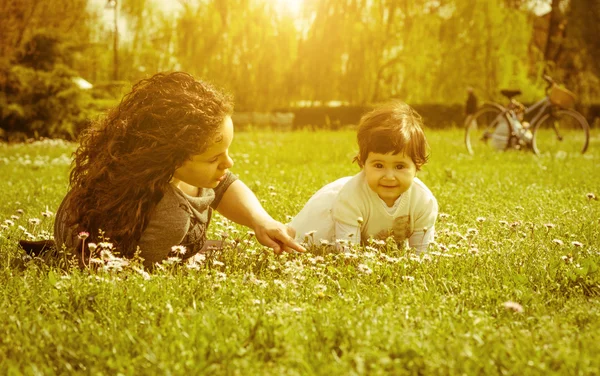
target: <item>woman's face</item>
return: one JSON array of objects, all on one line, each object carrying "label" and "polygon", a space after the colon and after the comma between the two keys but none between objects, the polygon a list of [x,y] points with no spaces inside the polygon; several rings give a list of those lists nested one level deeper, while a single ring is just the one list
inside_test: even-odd
[{"label": "woman's face", "polygon": [[174,178],[196,187],[203,188],[214,188],[224,179],[227,172],[233,165],[233,161],[228,154],[228,150],[232,142],[234,134],[233,124],[230,116],[227,116],[219,128],[216,132],[215,139],[219,140],[211,145],[202,153],[193,156],[174,172]]}]

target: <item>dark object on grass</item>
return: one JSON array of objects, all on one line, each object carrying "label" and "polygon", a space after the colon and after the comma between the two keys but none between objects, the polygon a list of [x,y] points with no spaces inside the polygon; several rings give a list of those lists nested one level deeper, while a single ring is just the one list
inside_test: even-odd
[{"label": "dark object on grass", "polygon": [[477,110],[478,106],[478,103],[477,98],[474,93],[474,89],[470,86],[467,90],[468,95],[467,100],[465,106],[465,112],[466,116],[474,114]]},{"label": "dark object on grass", "polygon": [[19,244],[25,251],[29,255],[34,257],[42,255],[44,253],[55,250],[56,246],[54,240],[45,240],[35,241],[19,240]]}]

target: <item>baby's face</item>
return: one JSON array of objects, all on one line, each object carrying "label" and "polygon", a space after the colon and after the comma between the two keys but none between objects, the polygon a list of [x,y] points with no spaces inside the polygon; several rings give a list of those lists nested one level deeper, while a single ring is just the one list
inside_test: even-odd
[{"label": "baby's face", "polygon": [[388,206],[392,206],[399,196],[410,188],[417,171],[416,166],[410,157],[402,153],[394,154],[390,153],[384,154],[370,152],[363,167],[368,185]]}]

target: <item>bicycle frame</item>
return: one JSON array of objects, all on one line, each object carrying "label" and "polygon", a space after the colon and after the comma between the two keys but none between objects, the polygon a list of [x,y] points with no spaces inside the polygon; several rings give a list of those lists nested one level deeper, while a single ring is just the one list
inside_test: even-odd
[{"label": "bicycle frame", "polygon": [[523,115],[529,115],[534,112],[538,111],[536,115],[531,118],[530,123],[532,128],[546,113],[548,109],[552,107],[551,103],[547,96],[542,99],[534,104],[526,108]]}]

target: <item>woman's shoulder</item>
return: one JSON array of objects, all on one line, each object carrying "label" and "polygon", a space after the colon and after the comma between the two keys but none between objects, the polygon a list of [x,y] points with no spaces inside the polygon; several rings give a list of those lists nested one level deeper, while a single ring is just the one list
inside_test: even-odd
[{"label": "woman's shoulder", "polygon": [[164,222],[166,218],[170,224],[183,224],[189,221],[188,202],[183,193],[169,184],[163,193],[163,196],[156,206],[151,221],[155,221]]}]

